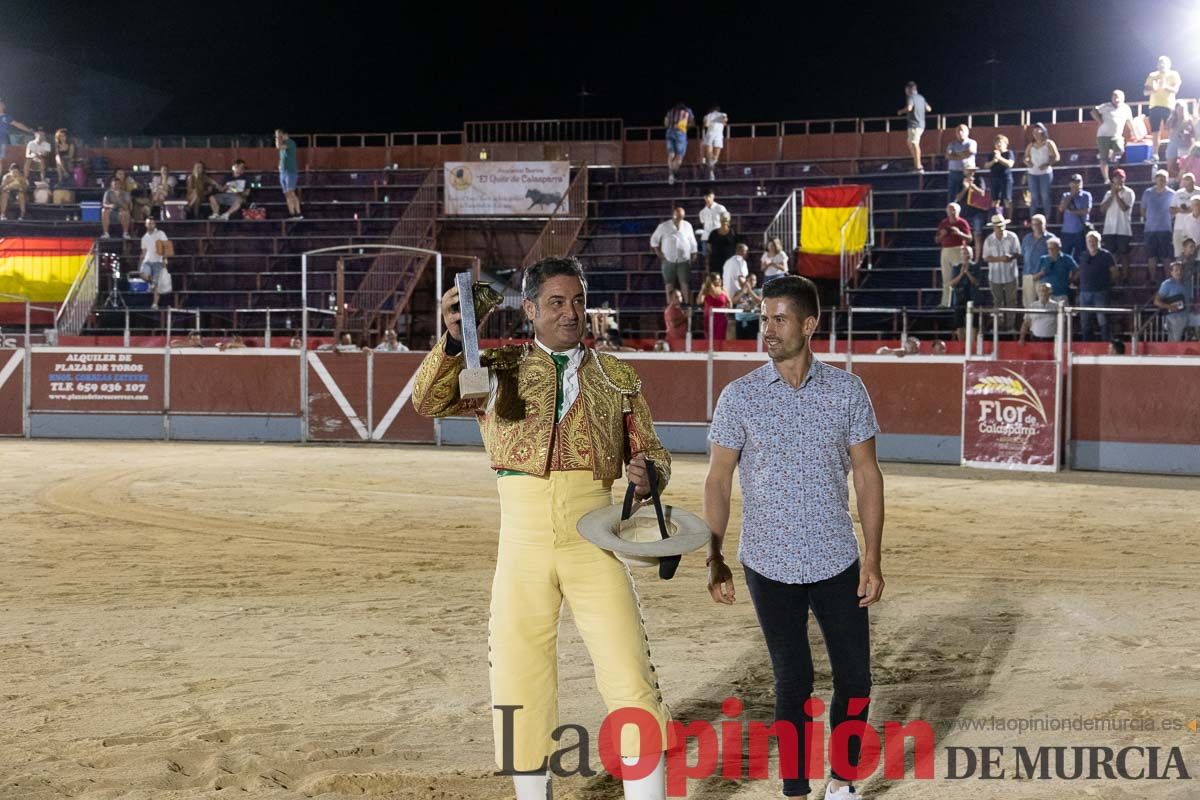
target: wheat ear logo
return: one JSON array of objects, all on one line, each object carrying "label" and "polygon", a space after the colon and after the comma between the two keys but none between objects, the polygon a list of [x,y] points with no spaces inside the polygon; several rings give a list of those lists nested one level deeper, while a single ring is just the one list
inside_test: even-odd
[{"label": "wheat ear logo", "polygon": [[994,396],[1003,396],[1011,402],[1027,406],[1037,413],[1043,422],[1048,422],[1044,406],[1038,393],[1026,380],[1022,375],[1010,369],[1004,369],[1012,377],[1000,376],[984,376],[967,391],[971,395]]}]

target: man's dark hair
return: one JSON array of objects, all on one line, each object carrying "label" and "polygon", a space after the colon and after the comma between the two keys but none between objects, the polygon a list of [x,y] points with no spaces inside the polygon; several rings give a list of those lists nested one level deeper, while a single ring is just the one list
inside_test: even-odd
[{"label": "man's dark hair", "polygon": [[547,279],[559,276],[571,276],[579,279],[586,295],[587,283],[582,264],[575,257],[549,257],[540,260],[525,270],[522,283],[522,295],[523,299],[536,303],[540,294],[542,287]]},{"label": "man's dark hair", "polygon": [[917,90],[917,85],[914,81],[910,81],[906,83],[905,88],[907,90]]},{"label": "man's dark hair", "polygon": [[233,162],[233,166],[235,167],[241,165],[241,166],[245,166],[245,161],[241,159],[238,159]]},{"label": "man's dark hair", "polygon": [[768,282],[763,289],[763,300],[773,298],[785,298],[790,300],[800,314],[801,319],[809,317],[818,317],[820,312],[819,292],[814,283],[807,278],[801,276],[787,275]]},{"label": "man's dark hair", "polygon": [[710,189],[709,189],[704,193],[703,197],[715,196],[715,194],[714,190]]},{"label": "man's dark hair", "polygon": [[1125,355],[1126,353],[1125,342],[1118,338],[1111,340],[1110,345],[1115,355]]}]

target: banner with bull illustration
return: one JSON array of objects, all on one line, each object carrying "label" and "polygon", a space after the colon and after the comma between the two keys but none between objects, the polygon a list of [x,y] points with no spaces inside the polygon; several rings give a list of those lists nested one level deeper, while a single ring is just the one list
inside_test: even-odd
[{"label": "banner with bull illustration", "polygon": [[964,367],[964,394],[962,436],[962,465],[974,467],[1039,471],[1057,471],[1059,462],[1059,367],[1055,361],[998,361],[967,361]]},{"label": "banner with bull illustration", "polygon": [[474,162],[446,162],[444,166],[445,184],[445,215],[486,216],[550,216],[562,202],[559,214],[568,212],[565,196],[569,188],[570,166],[568,161],[478,161]]}]

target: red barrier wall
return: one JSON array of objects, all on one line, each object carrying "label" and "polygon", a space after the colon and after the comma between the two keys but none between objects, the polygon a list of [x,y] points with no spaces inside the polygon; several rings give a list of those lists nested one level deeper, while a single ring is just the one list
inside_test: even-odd
[{"label": "red barrier wall", "polygon": [[19,436],[23,434],[22,408],[23,404],[23,377],[24,371],[23,350],[0,350],[0,436]]},{"label": "red barrier wall", "polygon": [[1077,364],[1073,371],[1071,409],[1072,439],[1088,441],[1200,445],[1200,364],[1187,368],[1157,365],[1119,364]]}]

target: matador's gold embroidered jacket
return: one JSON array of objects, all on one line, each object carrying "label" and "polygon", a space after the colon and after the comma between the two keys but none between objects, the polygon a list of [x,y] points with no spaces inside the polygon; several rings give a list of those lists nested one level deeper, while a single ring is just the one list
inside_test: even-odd
[{"label": "matador's gold embroidered jacket", "polygon": [[659,441],[634,368],[610,355],[589,350],[578,370],[580,389],[577,401],[555,429],[557,377],[553,360],[537,346],[518,346],[489,351],[483,361],[490,364],[495,380],[491,399],[466,402],[459,397],[458,375],[466,364],[463,355],[447,355],[445,335],[420,365],[413,390],[413,404],[419,414],[436,417],[476,414],[492,468],[544,476],[552,468],[591,469],[596,480],[617,480],[622,474],[622,466],[631,458],[642,454],[657,467],[661,491],[670,478],[670,457]]}]

